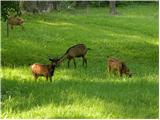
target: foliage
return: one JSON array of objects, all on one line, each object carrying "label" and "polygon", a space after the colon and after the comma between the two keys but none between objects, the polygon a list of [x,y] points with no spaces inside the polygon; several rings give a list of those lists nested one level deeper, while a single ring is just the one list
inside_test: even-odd
[{"label": "foliage", "polygon": [[6,19],[7,19],[9,15],[13,14],[16,15],[20,15],[21,13],[19,5],[19,1],[1,1],[1,15],[4,21],[6,21]]},{"label": "foliage", "polygon": [[[25,20],[25,31],[23,31],[18,27],[10,32],[10,37],[5,37],[5,23],[2,21],[2,70],[3,74],[2,79],[2,97],[1,101],[2,107],[2,118],[64,118],[158,118],[159,109],[158,100],[158,17],[158,5],[152,4],[145,5],[137,5],[133,7],[118,7],[118,11],[123,15],[114,16],[110,16],[107,8],[89,8],[87,13],[84,9],[75,10],[74,12],[66,11],[47,13],[36,15],[28,14],[24,16]],[[46,81],[44,77],[40,78],[38,82],[35,82],[32,75],[28,64],[34,63],[36,62],[46,64],[50,63],[48,59],[49,57],[60,56],[72,45],[79,43],[85,43],[91,50],[87,53],[88,63],[88,67],[86,68],[82,67],[82,59],[76,59],[77,67],[75,70],[72,61],[69,70],[67,67],[67,60],[55,70],[54,82],[51,83]],[[124,78],[108,74],[106,66],[106,60],[108,55],[121,59],[127,64],[131,71],[135,73],[132,78],[122,77]]]},{"label": "foliage", "polygon": [[139,5],[152,4],[158,4],[158,1],[116,1],[116,6],[123,6],[124,7],[134,5]]}]

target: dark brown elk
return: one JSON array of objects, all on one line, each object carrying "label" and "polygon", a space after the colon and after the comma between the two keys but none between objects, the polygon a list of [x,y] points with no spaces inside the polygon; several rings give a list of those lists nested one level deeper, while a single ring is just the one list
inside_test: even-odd
[{"label": "dark brown elk", "polygon": [[114,72],[118,72],[121,77],[122,77],[123,73],[124,74],[130,77],[132,76],[132,75],[129,70],[125,63],[117,59],[113,58],[108,58],[107,62],[108,66],[108,69],[110,73],[112,72],[116,73]]},{"label": "dark brown elk", "polygon": [[88,48],[83,44],[78,44],[76,45],[75,45],[69,48],[66,52],[60,59],[59,63],[61,63],[63,60],[68,59],[68,69],[69,67],[70,62],[73,58],[74,65],[76,68],[76,64],[75,59],[77,57],[82,57],[83,61],[83,67],[85,63],[87,68],[87,60],[85,56],[86,56],[88,50],[90,50],[90,48]]},{"label": "dark brown elk", "polygon": [[32,71],[33,77],[34,75],[35,80],[37,80],[39,76],[45,76],[47,81],[48,81],[48,77],[49,78],[51,83],[52,81],[52,76],[54,76],[54,71],[57,64],[58,60],[54,60],[53,62],[52,60],[52,63],[47,65],[36,63],[35,63],[30,66]]}]

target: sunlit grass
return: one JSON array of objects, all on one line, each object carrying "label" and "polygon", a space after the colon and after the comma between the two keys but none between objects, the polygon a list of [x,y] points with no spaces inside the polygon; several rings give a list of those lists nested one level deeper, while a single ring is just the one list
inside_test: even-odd
[{"label": "sunlit grass", "polygon": [[[2,118],[158,118],[158,35],[158,19],[155,17],[158,12],[158,7],[153,4],[144,5],[131,7],[119,7],[118,9],[121,14],[115,17],[107,14],[107,8],[89,8],[86,13],[86,10],[64,11],[53,13],[34,15],[24,15],[26,22],[24,26],[26,31],[20,31],[22,30],[15,26],[14,30],[10,31],[10,36],[6,38],[6,24],[2,21],[2,46],[1,50],[2,54],[2,86]],[[56,68],[52,83],[46,81],[45,77],[40,77],[36,83],[33,76],[32,76],[29,64],[35,63],[50,64],[49,58],[63,55],[69,47],[79,43],[83,43],[87,45],[87,47],[93,49],[87,52],[88,67],[86,68],[82,66],[82,59],[76,59],[77,66],[76,70],[72,60],[70,64],[70,68],[67,68],[67,61],[64,61],[61,66]],[[107,56],[111,56],[123,60],[134,74],[132,78],[115,76],[107,72],[106,64]]]},{"label": "sunlit grass", "polygon": [[41,21],[37,21],[40,23],[47,24],[47,25],[60,26],[73,26],[74,24],[63,22],[53,23],[55,22],[49,22]]}]

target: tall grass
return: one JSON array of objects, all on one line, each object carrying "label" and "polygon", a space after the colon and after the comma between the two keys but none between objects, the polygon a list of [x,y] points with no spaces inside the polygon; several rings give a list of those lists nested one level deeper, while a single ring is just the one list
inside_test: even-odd
[{"label": "tall grass", "polygon": [[[119,7],[118,10],[121,14],[117,16],[108,16],[106,8],[89,8],[88,13],[84,10],[68,11],[63,11],[55,13],[39,14],[38,15],[26,14],[23,16],[25,20],[24,31],[17,27],[10,31],[10,36],[6,38],[6,24],[2,21],[2,42],[1,40],[2,63],[1,92],[2,118],[158,118],[158,43],[158,5],[152,4],[145,5],[137,5],[133,7]],[[87,52],[88,66],[86,69],[82,65],[82,59],[76,59],[77,64],[77,68],[75,69],[71,61],[71,68],[67,68],[67,63],[66,61],[59,67],[55,71],[54,81],[52,83],[48,82],[42,77],[35,83],[28,64],[36,62],[46,64],[50,63],[48,59],[50,57],[61,56],[69,47],[79,43],[83,43],[93,50]],[[108,55],[121,59],[126,62],[131,71],[135,73],[132,78],[125,77],[121,78],[107,73],[106,60]]]}]

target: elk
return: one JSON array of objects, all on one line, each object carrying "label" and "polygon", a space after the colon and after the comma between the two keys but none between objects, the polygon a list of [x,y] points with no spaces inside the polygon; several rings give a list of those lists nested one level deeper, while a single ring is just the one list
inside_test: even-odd
[{"label": "elk", "polygon": [[48,77],[49,78],[51,83],[52,81],[52,76],[54,76],[54,71],[58,61],[60,60],[56,59],[53,59],[55,60],[51,62],[51,64],[44,65],[44,64],[35,63],[31,65],[30,65],[32,73],[35,79],[36,82],[39,76],[45,76],[47,81],[48,81]]},{"label": "elk", "polygon": [[[86,56],[88,50],[90,50],[90,48],[88,48],[83,44],[78,44],[76,45],[75,45],[69,48],[62,57],[61,56],[59,62],[60,64],[63,60],[68,59],[68,69],[69,67],[70,62],[73,58],[74,66],[76,69],[76,65],[75,58],[78,57],[82,57],[83,61],[83,67],[85,63],[87,68],[87,60],[85,56]],[[52,60],[51,58],[50,60]]]},{"label": "elk", "polygon": [[12,30],[13,28],[13,26],[21,26],[23,31],[24,27],[23,26],[24,20],[22,18],[13,16],[10,16],[7,21],[8,27],[9,25]]},{"label": "elk", "polygon": [[9,16],[11,17],[8,17],[7,22],[7,38],[9,35],[9,25],[12,30],[13,28],[13,26],[21,26],[23,31],[24,29],[23,25],[24,21],[22,18],[13,16]]},{"label": "elk", "polygon": [[128,68],[125,63],[115,58],[108,58],[107,62],[108,66],[108,71],[111,73],[112,72],[116,73],[114,72],[118,72],[121,77],[122,77],[123,74],[128,75],[126,76],[131,77],[132,76],[132,72],[131,74]]}]

